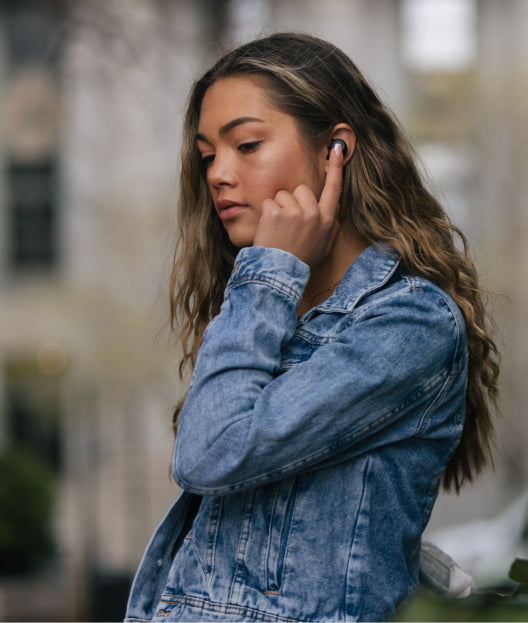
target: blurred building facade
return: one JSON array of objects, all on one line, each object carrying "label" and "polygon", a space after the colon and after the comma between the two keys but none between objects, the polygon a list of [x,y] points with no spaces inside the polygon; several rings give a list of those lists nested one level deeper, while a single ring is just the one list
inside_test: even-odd
[{"label": "blurred building facade", "polygon": [[[413,0],[109,0],[0,1],[0,290],[0,448],[22,445],[55,473],[57,485],[54,526],[57,549],[52,562],[37,575],[0,579],[0,620],[110,620],[112,588],[126,588],[152,530],[178,491],[168,476],[172,443],[171,410],[183,390],[178,378],[176,346],[167,326],[167,285],[172,250],[181,118],[190,83],[224,47],[276,30],[304,30],[331,40],[348,53],[382,93],[410,133],[439,192],[473,244],[486,282],[510,299],[498,299],[496,315],[506,340],[503,411],[496,472],[457,499],[441,495],[433,519],[434,525],[492,514],[521,491],[528,476],[526,405],[528,362],[528,335],[523,327],[528,291],[526,160],[528,156],[528,4],[522,0],[479,0],[463,2],[460,25],[470,40],[459,64],[442,61],[420,64],[420,15]],[[23,599],[29,588],[39,599]]]}]

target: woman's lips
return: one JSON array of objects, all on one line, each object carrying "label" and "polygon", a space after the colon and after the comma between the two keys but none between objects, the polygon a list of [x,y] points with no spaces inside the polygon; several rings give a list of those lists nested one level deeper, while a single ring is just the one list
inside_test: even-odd
[{"label": "woman's lips", "polygon": [[229,220],[237,216],[237,215],[248,207],[247,205],[238,203],[233,201],[225,200],[220,200],[216,205],[218,213],[221,219],[225,221]]}]

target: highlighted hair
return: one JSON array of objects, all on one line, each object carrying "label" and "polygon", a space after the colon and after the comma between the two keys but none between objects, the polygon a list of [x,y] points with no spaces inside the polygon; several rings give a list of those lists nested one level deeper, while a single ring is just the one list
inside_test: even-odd
[{"label": "highlighted hair", "polygon": [[333,126],[347,122],[356,133],[357,143],[353,157],[345,169],[339,217],[341,226],[351,228],[371,243],[383,241],[398,251],[406,271],[429,279],[447,292],[459,306],[465,320],[469,354],[466,417],[461,441],[448,463],[443,476],[443,487],[458,491],[464,482],[473,480],[490,458],[493,433],[493,411],[498,393],[499,353],[490,333],[484,291],[480,288],[465,236],[449,219],[439,203],[425,187],[415,163],[416,157],[394,118],[350,59],[332,44],[308,35],[284,33],[250,42],[227,54],[195,84],[190,96],[184,126],[178,217],[180,231],[170,283],[171,318],[173,327],[179,326],[183,354],[180,373],[186,363],[194,364],[208,322],[218,313],[237,250],[231,243],[215,211],[200,161],[196,140],[202,99],[210,85],[222,78],[236,76],[247,78],[264,87],[272,105],[295,118],[302,136],[308,145],[318,148],[329,140]]}]

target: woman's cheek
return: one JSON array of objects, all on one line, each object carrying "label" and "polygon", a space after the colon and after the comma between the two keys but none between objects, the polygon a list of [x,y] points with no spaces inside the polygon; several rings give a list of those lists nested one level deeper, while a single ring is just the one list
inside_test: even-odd
[{"label": "woman's cheek", "polygon": [[273,198],[279,190],[284,190],[291,192],[303,181],[299,175],[300,170],[300,166],[292,166],[291,161],[285,158],[277,158],[273,159],[268,159],[263,162],[258,173],[255,177],[255,187],[266,194],[266,198]]}]

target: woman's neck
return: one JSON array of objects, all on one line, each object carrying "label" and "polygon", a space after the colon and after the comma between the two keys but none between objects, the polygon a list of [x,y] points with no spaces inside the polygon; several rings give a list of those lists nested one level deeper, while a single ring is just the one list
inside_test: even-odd
[{"label": "woman's neck", "polygon": [[321,303],[332,295],[351,265],[369,244],[353,232],[340,229],[330,253],[317,266],[313,267],[301,301],[297,309],[297,315],[300,316],[313,307]]}]

